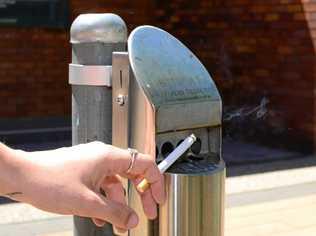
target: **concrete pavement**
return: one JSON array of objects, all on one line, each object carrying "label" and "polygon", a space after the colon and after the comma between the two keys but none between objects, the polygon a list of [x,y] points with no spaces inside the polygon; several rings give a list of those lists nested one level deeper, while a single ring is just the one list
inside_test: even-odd
[{"label": "concrete pavement", "polygon": [[[316,212],[316,166],[308,167],[242,176],[228,178],[226,184],[226,191],[227,195],[226,199],[225,236],[254,236],[252,235],[272,236],[276,235],[287,236],[295,235],[306,236],[316,235],[316,218],[314,213]],[[43,212],[27,205],[18,203],[19,204],[9,204],[0,206],[0,236],[72,236],[72,217],[66,216],[61,216]]]}]

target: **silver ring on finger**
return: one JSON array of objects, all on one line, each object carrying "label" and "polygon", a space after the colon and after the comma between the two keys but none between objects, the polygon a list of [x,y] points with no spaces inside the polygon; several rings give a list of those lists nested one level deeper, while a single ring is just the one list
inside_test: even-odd
[{"label": "silver ring on finger", "polygon": [[128,174],[130,173],[133,168],[134,165],[138,154],[138,151],[135,149],[129,148],[127,149],[129,152],[131,157],[131,161],[129,167],[126,172]]}]

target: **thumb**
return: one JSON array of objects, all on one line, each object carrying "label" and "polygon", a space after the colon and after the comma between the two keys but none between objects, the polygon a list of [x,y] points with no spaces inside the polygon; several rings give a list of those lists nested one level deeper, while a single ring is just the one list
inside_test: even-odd
[{"label": "thumb", "polygon": [[88,217],[100,219],[110,223],[117,227],[124,229],[130,229],[136,227],[138,223],[138,217],[134,210],[129,207],[125,204],[119,203],[108,199],[102,195],[97,193],[91,192],[92,196],[90,200],[86,203],[85,202],[87,211],[85,215]]}]

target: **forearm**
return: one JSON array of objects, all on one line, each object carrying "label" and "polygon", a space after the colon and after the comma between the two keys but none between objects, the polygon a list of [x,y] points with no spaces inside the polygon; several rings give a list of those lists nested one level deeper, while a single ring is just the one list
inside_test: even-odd
[{"label": "forearm", "polygon": [[12,149],[1,143],[0,144],[0,195],[4,195],[13,198],[17,196],[22,194],[22,186],[23,174],[28,170],[24,170],[25,166],[23,158],[22,151],[17,151]]}]

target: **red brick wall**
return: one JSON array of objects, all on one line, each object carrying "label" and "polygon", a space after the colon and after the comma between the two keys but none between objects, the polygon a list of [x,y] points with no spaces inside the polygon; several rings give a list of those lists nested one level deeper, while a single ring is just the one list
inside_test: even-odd
[{"label": "red brick wall", "polygon": [[[70,88],[68,84],[68,64],[70,61],[71,50],[69,42],[69,30],[40,29],[34,28],[21,29],[6,27],[0,27],[0,100],[2,104],[0,111],[0,118],[17,117],[61,116],[70,114],[71,95]],[[74,0],[70,3],[72,20],[81,13],[102,12],[115,12],[122,16],[129,24],[130,30],[136,26],[147,22],[146,1],[137,1],[137,4],[132,1],[121,0],[111,1],[96,1]]]},{"label": "red brick wall", "polygon": [[314,110],[315,50],[312,39],[316,37],[316,0],[265,0],[259,1],[245,0],[223,1],[216,0],[210,1],[178,1],[167,2],[157,4],[156,17],[158,25],[172,32],[180,38],[196,52],[212,74],[222,92],[225,104],[234,104],[239,105],[259,102],[261,97],[265,96],[269,98],[272,112],[280,114],[286,127],[311,135],[314,127]]},{"label": "red brick wall", "polygon": [[154,18],[152,14],[155,9],[152,8],[153,4],[151,0],[139,0],[135,1],[123,0],[117,0],[113,1],[107,0],[93,0],[89,1],[79,0],[71,0],[72,17],[75,18],[77,15],[85,13],[114,13],[120,15],[125,21],[128,25],[129,30],[131,30],[139,25],[143,24],[147,24],[151,23]]},{"label": "red brick wall", "polygon": [[6,28],[0,27],[0,100],[2,103],[0,111],[0,117],[19,117],[61,115],[69,112],[69,91],[67,84],[67,63],[69,60],[68,36],[66,32],[58,30],[32,29],[20,29]]},{"label": "red brick wall", "polygon": [[[224,99],[225,104],[233,104],[237,106],[247,103],[257,103],[263,95],[269,97],[272,114],[277,113],[286,127],[296,130],[312,138],[314,123],[314,108],[315,50],[313,41],[316,36],[316,0],[236,0],[232,1],[212,0],[191,1],[187,0],[144,0],[138,1],[118,0],[114,1],[98,0],[71,0],[71,14],[74,19],[79,13],[96,12],[111,12],[119,14],[128,23],[129,31],[141,24],[152,24],[163,28],[178,37],[196,53],[212,74],[220,89]],[[0,111],[0,117],[42,116],[53,115],[62,115],[70,113],[70,91],[67,80],[67,65],[70,60],[70,52],[68,31],[43,29],[24,29],[0,28],[0,99],[5,102]],[[271,123],[276,122],[272,118]]]}]

